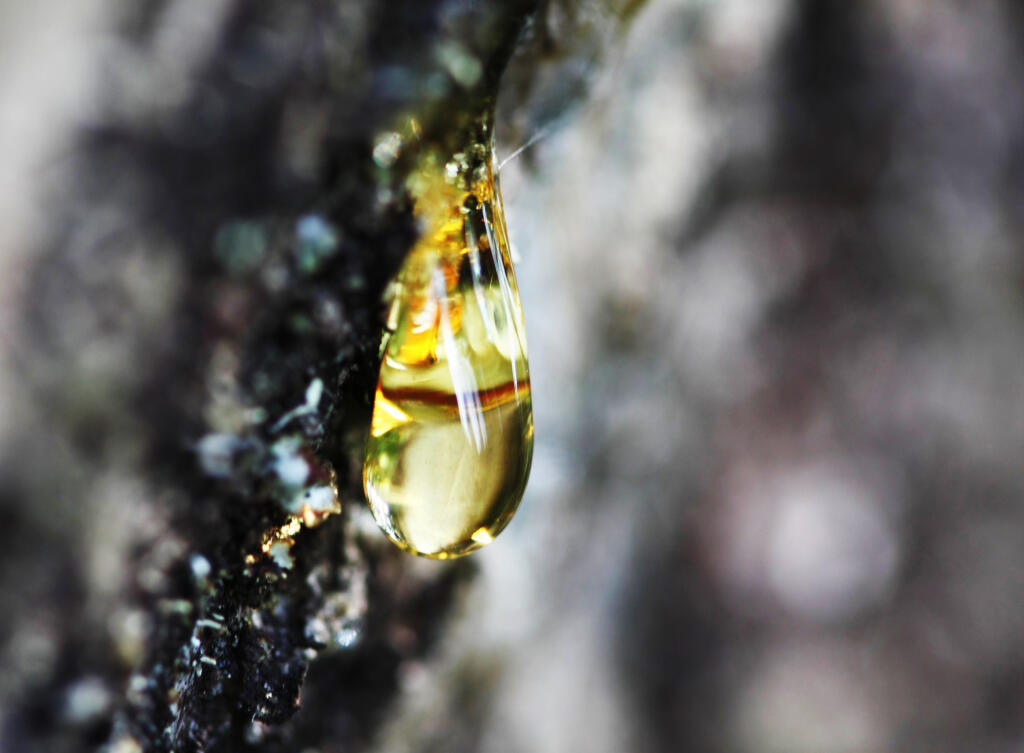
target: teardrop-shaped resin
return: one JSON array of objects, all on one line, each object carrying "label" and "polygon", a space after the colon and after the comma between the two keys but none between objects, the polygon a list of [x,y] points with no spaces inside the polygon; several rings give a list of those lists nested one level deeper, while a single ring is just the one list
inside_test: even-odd
[{"label": "teardrop-shaped resin", "polygon": [[533,421],[523,316],[511,260],[500,195],[490,155],[472,165],[462,153],[445,163],[435,156],[424,159],[408,183],[422,232],[395,280],[364,465],[364,488],[376,522],[397,545],[415,554],[442,559],[463,555],[488,543],[507,525],[518,507],[529,475],[533,445]]}]

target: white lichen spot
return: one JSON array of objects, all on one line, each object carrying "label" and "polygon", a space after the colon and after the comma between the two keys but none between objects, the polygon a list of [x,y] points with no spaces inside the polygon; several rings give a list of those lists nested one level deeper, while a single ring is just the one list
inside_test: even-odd
[{"label": "white lichen spot", "polygon": [[228,478],[232,473],[234,457],[244,444],[240,438],[232,434],[217,433],[204,436],[196,444],[195,448],[201,468],[206,474],[216,478]]},{"label": "white lichen spot", "polygon": [[288,542],[282,541],[276,541],[269,546],[269,553],[271,557],[277,565],[284,569],[290,569],[294,566],[294,561],[290,553],[291,546]]},{"label": "white lichen spot", "polygon": [[286,437],[275,443],[271,449],[273,457],[271,468],[281,484],[290,489],[301,489],[308,479],[310,472],[309,464],[299,453],[302,441],[296,437]]},{"label": "white lichen spot", "polygon": [[401,136],[396,132],[388,132],[378,136],[373,151],[373,160],[381,168],[390,168],[397,160],[400,154],[403,142]]},{"label": "white lichen spot", "polygon": [[314,378],[309,385],[305,393],[305,402],[285,414],[277,421],[272,429],[275,432],[279,431],[292,420],[299,417],[310,415],[316,415],[324,390],[324,386],[322,380],[318,378]]},{"label": "white lichen spot", "polygon": [[333,511],[337,508],[338,504],[337,496],[333,488],[329,486],[321,485],[308,488],[305,497],[305,502],[315,511]]}]

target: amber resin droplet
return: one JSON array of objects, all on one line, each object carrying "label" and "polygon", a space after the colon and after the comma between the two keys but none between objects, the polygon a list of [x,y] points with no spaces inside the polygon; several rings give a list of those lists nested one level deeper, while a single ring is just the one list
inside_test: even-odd
[{"label": "amber resin droplet", "polygon": [[507,525],[518,507],[529,475],[533,445],[533,420],[523,316],[512,264],[499,190],[490,150],[479,147],[446,160],[433,153],[422,158],[408,184],[422,232],[395,279],[364,465],[364,488],[376,522],[397,545],[415,554],[441,559],[462,555],[489,543]]}]

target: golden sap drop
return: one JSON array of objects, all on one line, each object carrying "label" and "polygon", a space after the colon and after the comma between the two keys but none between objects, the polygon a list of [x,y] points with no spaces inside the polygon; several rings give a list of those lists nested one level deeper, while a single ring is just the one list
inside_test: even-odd
[{"label": "golden sap drop", "polygon": [[436,153],[425,156],[408,181],[422,233],[404,262],[394,284],[364,466],[364,487],[375,521],[398,546],[415,554],[441,559],[462,555],[491,542],[515,514],[528,478],[533,450],[533,421],[524,326],[520,300],[510,257],[504,215],[490,151],[478,148],[444,162]]}]

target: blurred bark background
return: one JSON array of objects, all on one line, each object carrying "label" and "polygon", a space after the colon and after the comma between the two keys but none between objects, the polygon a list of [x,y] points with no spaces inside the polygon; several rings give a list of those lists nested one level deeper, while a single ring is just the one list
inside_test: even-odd
[{"label": "blurred bark background", "polygon": [[[0,750],[7,751],[578,751],[1019,751],[1024,745],[1024,326],[1024,188],[1016,168],[1024,161],[1021,10],[1012,0],[846,3],[839,0],[647,0],[241,2],[79,2],[0,5]],[[412,145],[395,140],[403,118],[421,121],[425,143],[457,144],[468,119],[498,96],[498,157],[534,141],[501,169],[528,330],[537,437],[533,476],[519,516],[493,546],[455,564],[415,560],[388,545],[365,513],[358,473],[377,366],[382,291],[417,232],[402,185]]]}]

